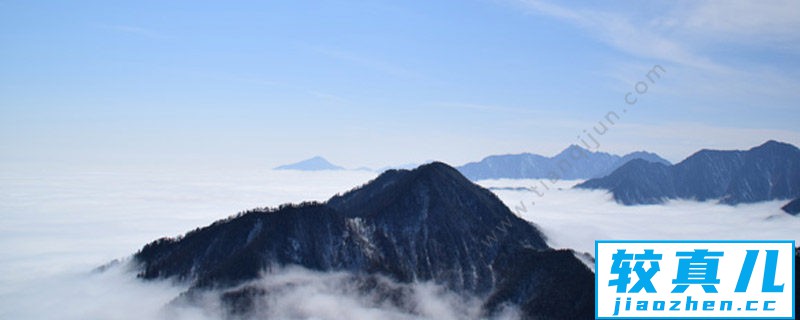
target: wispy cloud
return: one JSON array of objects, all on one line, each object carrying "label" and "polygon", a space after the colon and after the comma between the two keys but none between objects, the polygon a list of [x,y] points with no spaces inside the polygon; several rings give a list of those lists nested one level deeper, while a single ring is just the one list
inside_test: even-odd
[{"label": "wispy cloud", "polygon": [[761,46],[767,43],[785,48],[793,47],[799,51],[800,29],[800,2],[787,0],[761,1],[757,2],[737,1],[695,1],[689,5],[677,4],[667,7],[662,11],[651,15],[635,14],[631,11],[582,7],[572,8],[537,0],[518,0],[517,2],[526,12],[548,16],[570,23],[584,29],[601,41],[612,47],[639,58],[656,59],[681,65],[724,73],[730,73],[742,68],[727,65],[712,58],[713,54],[702,54],[712,43]]},{"label": "wispy cloud", "polygon": [[[791,108],[800,96],[797,70],[786,69],[781,60],[771,59],[766,55],[752,55],[737,53],[743,49],[795,57],[800,52],[800,6],[800,2],[781,0],[752,2],[740,1],[702,1],[667,3],[649,3],[635,8],[580,6],[566,6],[538,0],[513,0],[516,5],[527,13],[553,18],[580,28],[603,44],[627,54],[630,58],[617,60],[610,73],[611,77],[620,80],[626,85],[654,63],[664,64],[672,74],[680,75],[680,79],[664,83],[659,90],[684,97],[694,97],[696,102],[716,99],[716,104],[748,103],[754,107],[781,110]],[[648,5],[661,6],[654,10],[644,10]]]},{"label": "wispy cloud", "polygon": [[528,12],[550,16],[573,24],[586,30],[595,35],[598,39],[611,46],[622,51],[640,58],[654,58],[659,60],[711,70],[726,70],[723,66],[717,64],[705,57],[695,54],[684,44],[673,39],[665,37],[654,28],[635,22],[633,18],[621,12],[607,11],[601,11],[596,9],[576,8],[569,8],[537,0],[521,0],[522,7]]},{"label": "wispy cloud", "polygon": [[712,36],[722,38],[722,40],[763,45],[770,45],[783,47],[790,43],[794,50],[800,49],[796,42],[800,37],[800,10],[800,2],[789,0],[769,0],[765,1],[709,1],[697,2],[693,5],[681,10],[676,10],[674,14],[662,20],[662,26],[672,28],[680,28],[687,32],[698,32],[706,36]]}]

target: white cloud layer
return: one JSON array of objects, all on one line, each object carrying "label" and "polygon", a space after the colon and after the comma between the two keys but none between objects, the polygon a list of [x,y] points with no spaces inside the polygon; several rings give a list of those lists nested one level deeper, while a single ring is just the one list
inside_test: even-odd
[{"label": "white cloud layer", "polygon": [[[139,170],[127,171],[64,171],[58,172],[20,171],[0,173],[0,267],[0,319],[221,319],[218,297],[210,295],[202,308],[168,304],[187,288],[167,281],[142,282],[120,265],[101,274],[90,271],[114,258],[128,256],[146,243],[161,236],[176,235],[247,208],[306,200],[322,200],[365,182],[375,175],[367,172],[292,172],[252,171],[243,169],[226,172],[203,170],[171,172]],[[800,240],[800,219],[780,212],[781,201],[734,207],[684,201],[675,201],[663,206],[624,207],[610,201],[609,195],[601,191],[570,190],[571,182],[563,182],[540,199],[530,192],[502,190],[494,191],[512,208],[524,200],[528,211],[521,215],[538,225],[547,235],[551,246],[592,252],[594,239],[789,239]],[[261,302],[271,305],[268,315],[286,319],[461,319],[477,317],[476,301],[446,292],[431,283],[412,284],[408,302],[416,306],[416,313],[410,314],[396,307],[376,302],[375,296],[354,290],[343,273],[319,273],[298,269],[290,269],[267,275],[251,284],[265,288],[291,288]],[[486,186],[529,186],[539,182],[532,180],[493,180],[480,182]],[[388,281],[387,286],[402,286]]]},{"label": "white cloud layer", "polygon": [[[227,291],[231,292],[245,287],[262,289],[266,294],[257,298],[254,304],[256,311],[247,317],[254,319],[283,319],[290,320],[313,319],[347,319],[358,320],[381,319],[394,320],[429,319],[443,320],[480,319],[481,301],[475,298],[461,296],[449,291],[442,287],[431,283],[400,284],[386,278],[378,277],[377,282],[381,290],[362,290],[351,275],[343,272],[322,273],[294,267],[275,271],[264,275],[259,279]],[[220,292],[208,292],[201,298],[203,309],[191,306],[176,310],[174,304],[167,308],[167,313],[171,318],[185,314],[188,310],[213,318],[223,318],[220,306]],[[507,310],[495,319],[516,319],[516,313],[512,310]]]},{"label": "white cloud layer", "polygon": [[[516,210],[521,217],[538,225],[547,236],[549,245],[556,248],[570,248],[580,252],[594,253],[594,240],[649,239],[739,239],[743,240],[762,239],[794,240],[800,244],[800,218],[787,214],[780,209],[787,201],[775,201],[734,206],[720,205],[713,201],[701,202],[681,200],[670,201],[662,205],[623,206],[614,202],[609,193],[601,190],[571,189],[581,181],[560,181],[553,187],[548,180],[502,180],[483,180],[479,184],[489,187],[522,187],[537,186],[542,198],[530,191],[498,190],[493,191],[511,208],[522,207],[520,202],[525,203],[525,210]],[[543,182],[550,190],[543,188]]]}]

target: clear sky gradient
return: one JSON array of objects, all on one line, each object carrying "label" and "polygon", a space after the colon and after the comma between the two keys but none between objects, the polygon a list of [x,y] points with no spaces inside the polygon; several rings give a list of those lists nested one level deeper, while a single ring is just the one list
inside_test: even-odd
[{"label": "clear sky gradient", "polygon": [[[530,152],[552,155],[574,142],[610,111],[628,110],[599,140],[603,151],[621,153],[645,149],[677,162],[699,148],[748,148],[771,138],[800,145],[800,1],[568,2],[462,0],[454,1],[127,1],[0,1],[0,164],[188,164],[273,166],[319,155],[346,167],[376,167],[436,159],[459,165],[492,154]],[[633,106],[626,106],[624,98],[655,64],[667,70]]]}]

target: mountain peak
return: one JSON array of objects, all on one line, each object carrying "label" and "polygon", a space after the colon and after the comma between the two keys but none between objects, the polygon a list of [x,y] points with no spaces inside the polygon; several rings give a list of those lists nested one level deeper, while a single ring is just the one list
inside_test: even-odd
[{"label": "mountain peak", "polygon": [[464,178],[458,171],[458,170],[442,162],[436,161],[421,165],[415,169],[410,171],[417,171],[421,175],[439,175],[442,177],[448,177],[452,179],[460,179],[464,182],[471,184],[468,179]]},{"label": "mountain peak", "polygon": [[577,155],[593,153],[593,152],[575,144],[571,144],[566,148],[552,158],[559,158],[564,156]]},{"label": "mountain peak", "polygon": [[643,151],[638,151],[632,152],[622,157],[620,163],[626,163],[633,160],[638,159],[644,160],[650,162],[663,164],[667,166],[671,166],[671,162],[665,159],[654,153],[649,152],[641,150]]},{"label": "mountain peak", "polygon": [[309,171],[332,170],[342,170],[343,168],[339,166],[333,164],[324,158],[320,156],[314,156],[314,157],[294,163],[280,166],[273,169],[278,170],[292,170]]},{"label": "mountain peak", "polygon": [[[246,282],[268,273],[270,268],[293,265],[319,271],[343,271],[358,276],[382,275],[403,283],[432,281],[460,294],[487,297],[501,284],[504,289],[490,299],[498,305],[505,303],[553,302],[564,307],[555,309],[583,315],[591,314],[591,297],[577,294],[591,289],[591,272],[569,252],[554,252],[546,245],[543,235],[530,223],[516,216],[491,192],[469,181],[453,168],[441,162],[433,162],[411,170],[389,170],[368,183],[326,202],[294,206],[285,206],[272,210],[254,210],[191,232],[180,238],[158,240],[146,246],[134,256],[142,279],[174,278],[189,283],[191,292],[216,288],[245,288],[233,295],[247,299],[256,299],[260,293],[247,290]],[[548,279],[579,279],[580,287],[561,288],[561,281],[554,282]],[[557,318],[548,310],[530,309],[529,317]],[[510,262],[521,256],[530,257],[530,263],[523,266]],[[234,305],[248,306],[253,304],[234,302]],[[577,296],[581,306],[575,309],[576,300]]]},{"label": "mountain peak", "polygon": [[[233,283],[256,276],[263,266],[295,264],[318,270],[366,271],[384,273],[401,280],[428,279],[447,283],[453,288],[485,293],[492,288],[491,263],[498,254],[524,248],[547,249],[543,235],[531,224],[514,215],[493,193],[469,181],[453,168],[441,162],[433,162],[411,170],[389,170],[366,184],[320,204],[281,207],[266,214],[258,210],[218,222],[177,239],[153,242],[135,256],[143,265],[142,278],[176,277],[193,280],[199,286],[229,281]],[[454,256],[440,250],[446,247],[455,250]],[[185,257],[207,257],[199,261],[184,260]],[[481,252],[472,252],[468,248],[482,248]],[[382,254],[374,255],[377,246]]]},{"label": "mountain peak", "polygon": [[[424,224],[434,220],[439,223],[445,220],[447,224],[460,225],[470,229],[469,224],[479,225],[484,224],[497,225],[507,216],[512,214],[493,193],[473,183],[454,168],[442,162],[432,162],[410,170],[388,170],[367,184],[343,194],[332,197],[326,204],[351,217],[374,217],[391,224]],[[544,241],[537,241],[530,246],[544,247]]]},{"label": "mountain peak", "polygon": [[791,152],[795,152],[800,151],[797,147],[791,144],[774,140],[769,140],[764,143],[751,149],[751,151],[762,150],[785,151]]}]

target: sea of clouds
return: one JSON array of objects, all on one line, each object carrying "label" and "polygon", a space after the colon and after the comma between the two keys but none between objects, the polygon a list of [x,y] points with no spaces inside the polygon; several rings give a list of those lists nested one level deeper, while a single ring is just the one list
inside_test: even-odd
[{"label": "sea of clouds", "polygon": [[[598,239],[613,240],[631,239],[644,240],[652,239],[695,240],[734,239],[739,240],[768,239],[793,240],[800,244],[800,218],[785,213],[781,208],[788,200],[731,206],[718,204],[714,201],[701,202],[685,200],[672,200],[660,205],[623,206],[613,201],[611,193],[601,190],[571,189],[582,181],[560,181],[553,185],[547,180],[521,180],[499,179],[479,181],[480,185],[492,189],[506,205],[523,218],[536,224],[547,236],[549,245],[556,248],[569,248],[581,252],[594,253],[594,241]],[[536,186],[542,197],[531,191],[512,190]]]},{"label": "sea of clouds", "polygon": [[[174,299],[187,289],[186,285],[169,281],[139,281],[125,259],[145,244],[160,237],[177,235],[247,209],[308,200],[323,200],[362,184],[375,177],[375,173],[359,171],[309,172],[181,167],[168,169],[114,168],[105,170],[72,168],[66,169],[15,169],[0,173],[0,319],[211,319],[225,318],[216,293],[210,293],[201,306],[176,303]],[[800,219],[780,212],[781,201],[734,207],[688,201],[672,201],[665,205],[624,207],[613,202],[606,192],[569,189],[576,181],[563,181],[540,197],[529,191],[494,190],[510,208],[525,206],[518,214],[542,228],[551,246],[593,253],[594,239],[800,239]],[[479,301],[450,293],[431,283],[397,284],[385,279],[388,286],[408,286],[404,304],[414,306],[411,311],[383,301],[373,293],[354,290],[347,275],[340,273],[321,273],[294,268],[276,271],[248,284],[267,289],[281,288],[281,295],[266,295],[260,303],[267,306],[257,315],[289,319],[472,319],[479,318]],[[540,182],[535,180],[487,180],[479,183],[487,187],[526,187]],[[101,273],[94,269],[116,259],[123,261]],[[512,309],[501,318],[515,318]]]}]

